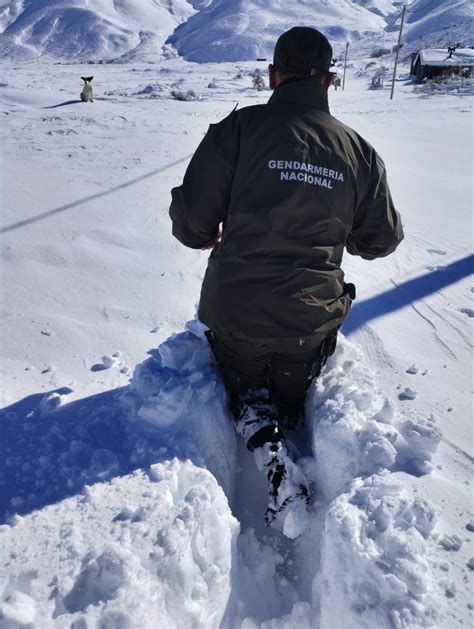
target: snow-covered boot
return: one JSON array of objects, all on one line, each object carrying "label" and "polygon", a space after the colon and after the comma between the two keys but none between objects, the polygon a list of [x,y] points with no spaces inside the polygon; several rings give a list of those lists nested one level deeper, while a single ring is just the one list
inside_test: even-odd
[{"label": "snow-covered boot", "polygon": [[239,397],[239,415],[235,425],[237,431],[243,438],[248,448],[252,451],[268,442],[275,442],[279,441],[281,437],[278,424],[277,408],[269,401],[268,391],[264,389],[247,392]]},{"label": "snow-covered boot", "polygon": [[269,484],[269,503],[265,515],[266,523],[276,529],[281,531],[287,536],[293,538],[298,536],[306,528],[308,519],[307,507],[310,497],[308,481],[301,467],[291,459],[284,444],[279,442],[276,443],[268,443],[254,451],[257,467],[266,473]]},{"label": "snow-covered boot", "polygon": [[242,435],[248,447],[254,454],[258,469],[266,474],[269,484],[269,502],[265,515],[266,524],[283,532],[287,537],[295,538],[306,528],[308,517],[306,507],[309,501],[308,481],[301,467],[296,464],[289,455],[278,424],[278,413],[274,404],[269,401],[268,391],[261,389],[247,392],[239,398],[239,414],[236,424],[237,432]]}]

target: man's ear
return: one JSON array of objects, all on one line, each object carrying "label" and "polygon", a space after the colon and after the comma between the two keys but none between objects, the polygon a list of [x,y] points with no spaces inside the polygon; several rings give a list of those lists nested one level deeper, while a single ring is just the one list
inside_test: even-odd
[{"label": "man's ear", "polygon": [[274,65],[273,64],[269,64],[268,68],[269,76],[269,87],[274,90],[277,86],[276,75],[276,70]]}]

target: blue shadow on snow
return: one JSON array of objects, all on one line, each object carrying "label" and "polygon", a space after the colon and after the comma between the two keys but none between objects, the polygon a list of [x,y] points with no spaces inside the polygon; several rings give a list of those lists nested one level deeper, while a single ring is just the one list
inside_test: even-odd
[{"label": "blue shadow on snow", "polygon": [[[145,422],[130,422],[130,410],[122,401],[129,387],[122,387],[62,405],[52,410],[41,408],[50,393],[66,394],[71,391],[65,388],[34,394],[0,410],[0,524],[6,522],[14,514],[24,515],[82,492],[85,486],[107,481],[128,474],[137,469],[148,469],[150,465],[176,456],[182,458],[182,436],[174,426],[169,430],[158,430]],[[193,458],[191,453],[186,452],[185,458]]]},{"label": "blue shadow on snow", "polygon": [[379,295],[360,302],[356,302],[352,307],[349,315],[342,327],[342,332],[347,336],[355,332],[369,321],[400,309],[436,292],[445,287],[460,280],[474,272],[474,253],[444,267],[436,269],[419,277],[407,281]]}]

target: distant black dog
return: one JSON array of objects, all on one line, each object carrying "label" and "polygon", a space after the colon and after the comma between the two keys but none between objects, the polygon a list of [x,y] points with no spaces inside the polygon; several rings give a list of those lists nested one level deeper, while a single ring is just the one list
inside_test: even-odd
[{"label": "distant black dog", "polygon": [[81,77],[81,78],[84,82],[85,83],[82,91],[80,95],[81,100],[84,102],[94,102],[93,97],[93,89],[91,83],[93,79],[92,75],[91,77]]}]

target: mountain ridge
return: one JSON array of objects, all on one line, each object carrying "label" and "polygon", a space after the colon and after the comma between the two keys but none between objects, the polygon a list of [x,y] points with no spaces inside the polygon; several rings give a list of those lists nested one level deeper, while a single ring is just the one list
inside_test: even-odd
[{"label": "mountain ridge", "polygon": [[[315,25],[338,47],[348,41],[361,44],[386,38],[388,46],[393,45],[398,29],[402,0],[340,0],[336,3],[329,3],[325,0],[294,0],[283,8],[279,0],[65,0],[10,0],[0,5],[0,57],[21,61],[42,58],[74,62],[97,61],[136,61],[153,62],[177,54],[192,62],[245,61],[271,56],[274,43],[279,34],[294,25]],[[407,9],[404,32],[404,42],[415,45],[418,40],[440,46],[462,42],[468,46],[472,38],[472,11],[468,0],[414,0]]]}]

